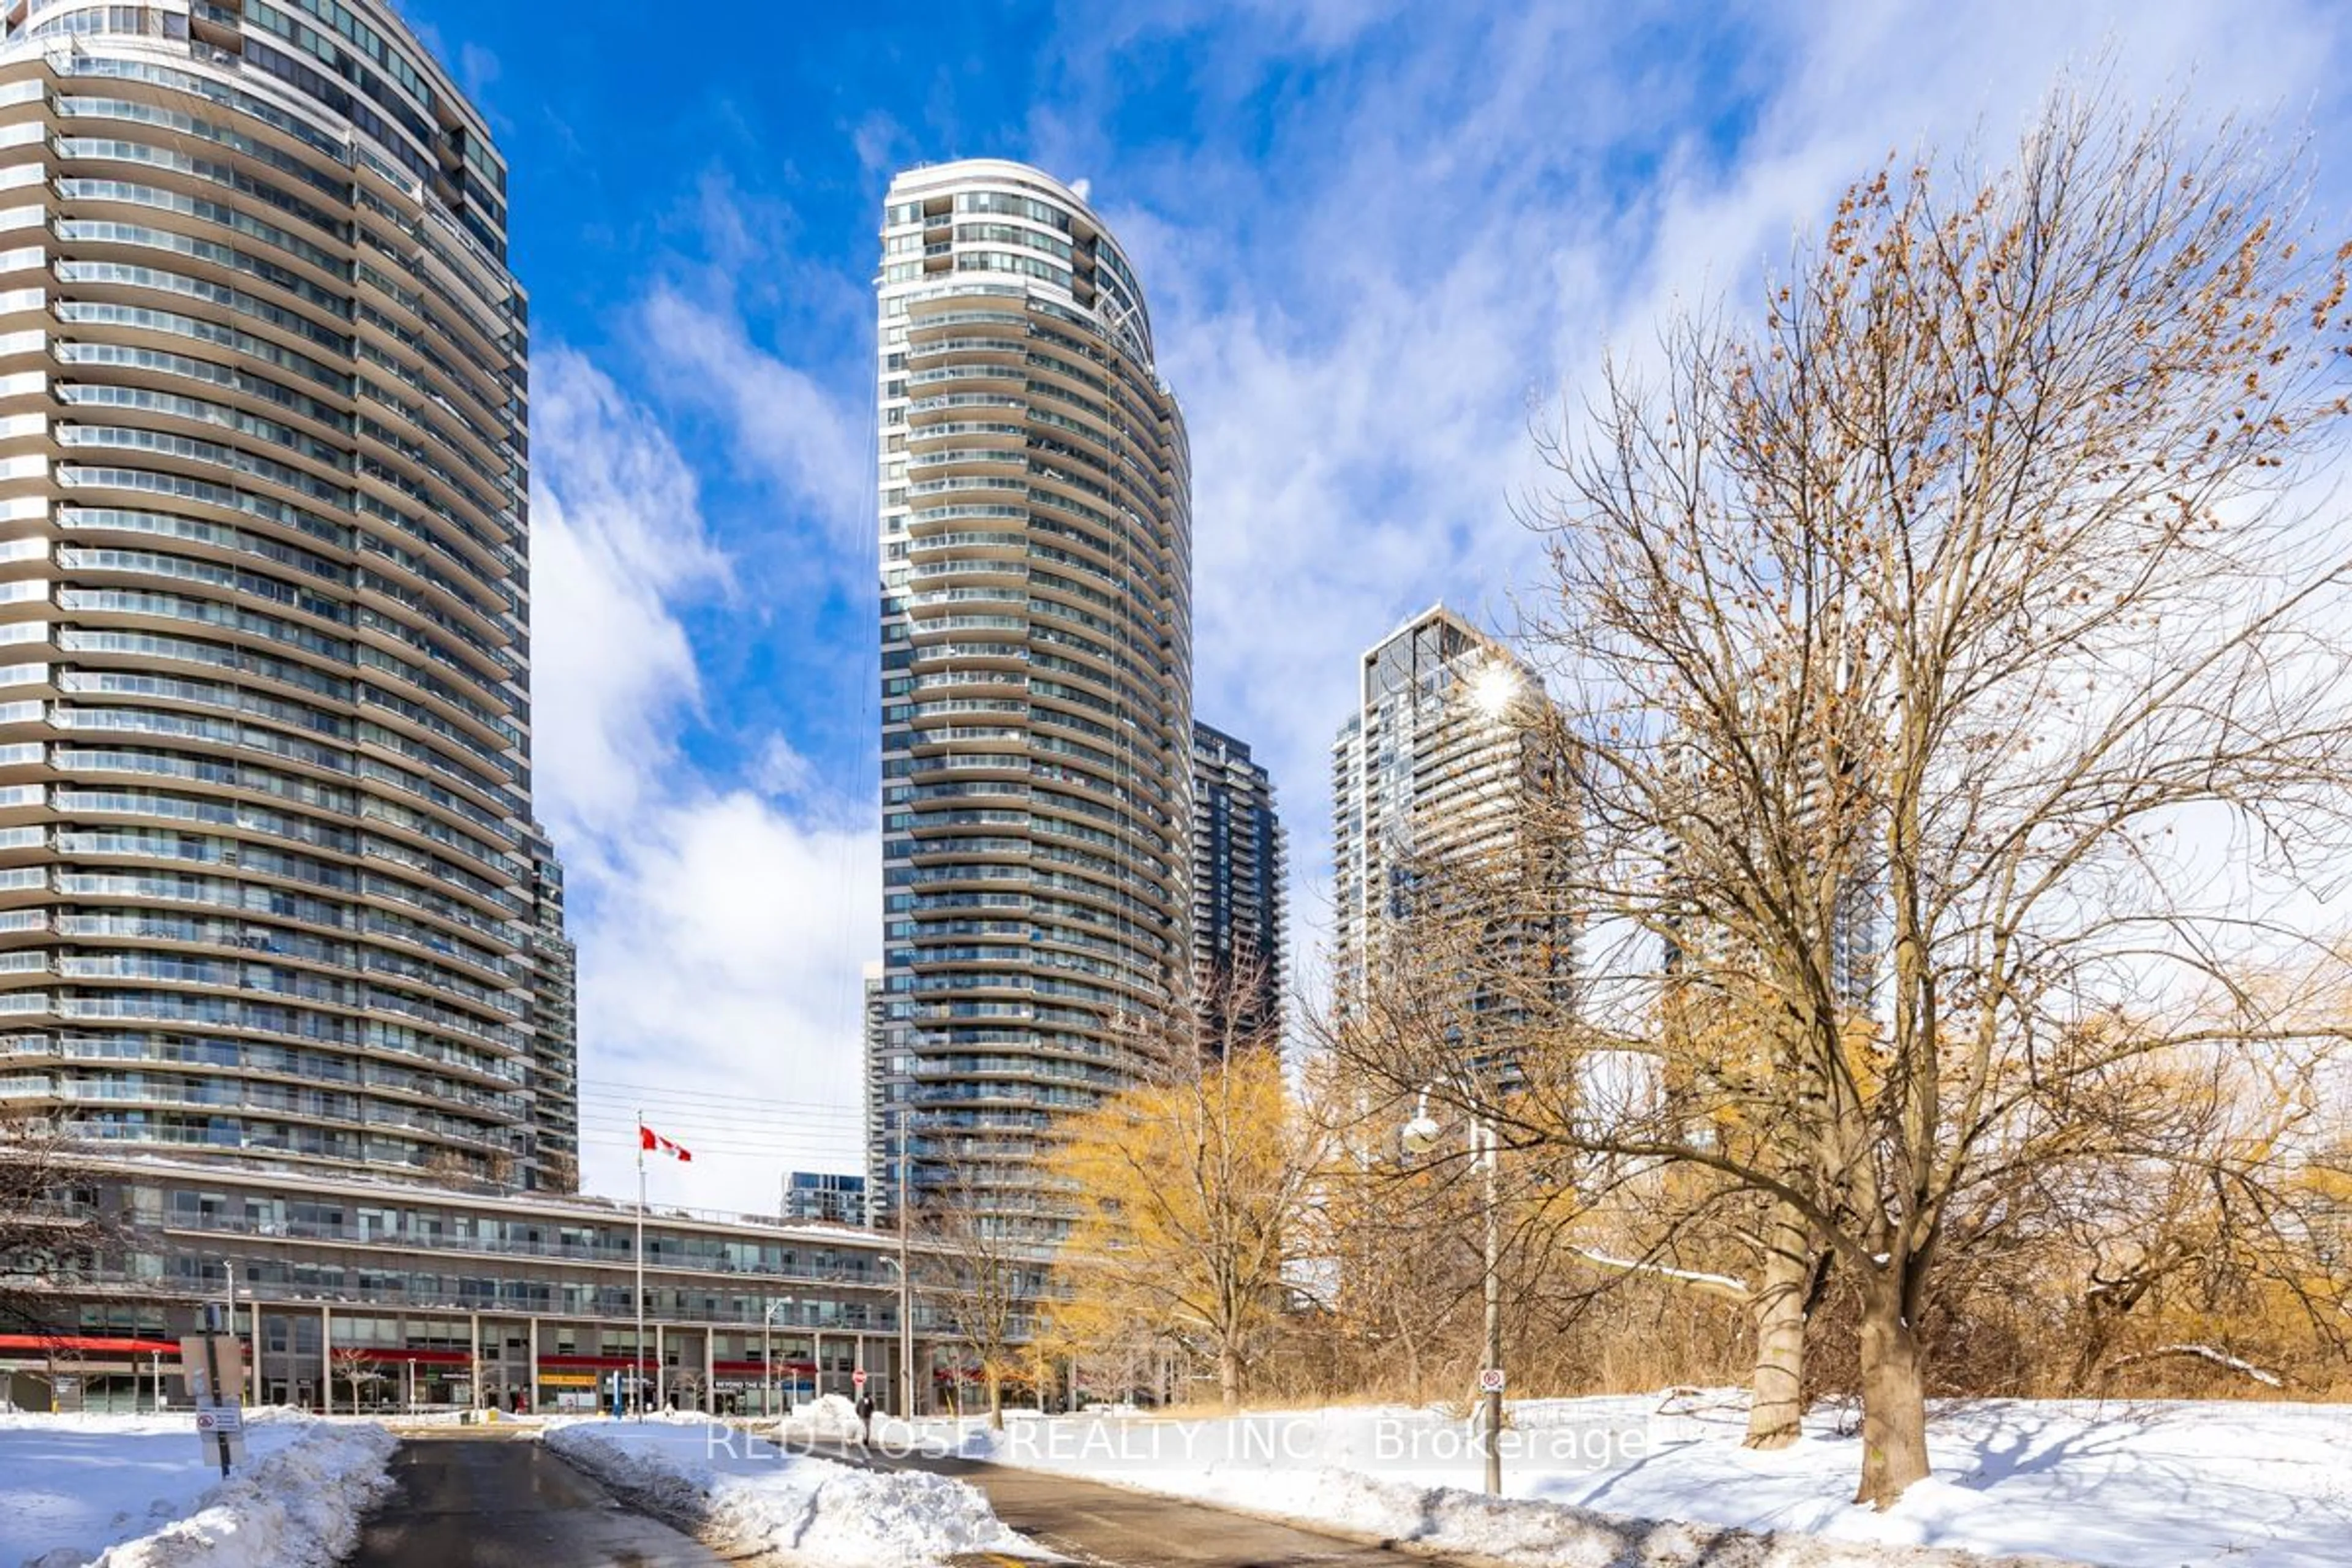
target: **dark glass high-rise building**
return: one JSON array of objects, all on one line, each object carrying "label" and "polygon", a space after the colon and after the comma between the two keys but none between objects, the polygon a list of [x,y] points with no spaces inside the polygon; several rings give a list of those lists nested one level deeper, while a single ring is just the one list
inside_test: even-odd
[{"label": "dark glass high-rise building", "polygon": [[535,824],[523,847],[531,868],[530,897],[532,914],[529,942],[531,973],[530,1056],[529,1065],[530,1108],[525,1178],[531,1187],[564,1193],[578,1191],[579,1169],[576,951],[566,931],[563,872],[551,847]]},{"label": "dark glass high-rise building", "polygon": [[0,23],[0,1107],[45,1117],[107,1147],[419,1171],[522,1185],[568,1185],[576,1164],[568,966],[552,856],[531,828],[525,297],[505,263],[506,169],[483,121],[383,0],[214,0],[194,5],[14,0]]},{"label": "dark glass high-rise building", "polygon": [[[1568,896],[1567,858],[1577,847],[1528,805],[1560,793],[1566,765],[1549,726],[1518,721],[1521,709],[1547,700],[1538,671],[1455,613],[1440,604],[1412,617],[1358,658],[1356,710],[1343,724],[1332,746],[1336,952],[1335,1005],[1343,1012],[1357,1005],[1400,971],[1425,960],[1416,920],[1469,918],[1480,900],[1500,900],[1501,909],[1477,917],[1490,963],[1518,972],[1517,990],[1538,978],[1555,1003],[1572,998],[1574,952],[1580,921]],[[1517,1005],[1495,987],[1472,984],[1478,1010],[1509,1012]]]},{"label": "dark glass high-rise building", "polygon": [[1219,1055],[1229,1045],[1279,1041],[1284,1020],[1286,845],[1268,771],[1253,762],[1248,745],[1197,720],[1193,726],[1193,938],[1198,1029],[1203,1051]]},{"label": "dark glass high-rise building", "polygon": [[1084,193],[1024,164],[980,159],[902,173],[887,194],[877,291],[885,914],[880,1156],[869,1167],[878,1188],[894,1187],[898,1158],[910,1160],[912,1204],[940,1200],[1051,1240],[1055,1204],[1037,1171],[1065,1118],[1133,1081],[1168,1049],[1190,973],[1191,549],[1189,458],[1181,412],[1155,370],[1150,314],[1129,263]]}]

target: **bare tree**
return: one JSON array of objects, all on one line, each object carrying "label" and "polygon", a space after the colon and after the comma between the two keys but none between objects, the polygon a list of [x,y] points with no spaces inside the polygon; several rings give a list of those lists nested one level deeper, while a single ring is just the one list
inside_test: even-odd
[{"label": "bare tree", "polygon": [[362,1392],[363,1387],[372,1387],[382,1381],[383,1376],[373,1352],[363,1348],[348,1346],[333,1352],[330,1359],[331,1373],[327,1386],[329,1411],[331,1415],[331,1394],[333,1379],[339,1375],[350,1387],[354,1415],[362,1413]]},{"label": "bare tree", "polygon": [[0,1321],[37,1331],[50,1327],[59,1289],[91,1277],[101,1266],[116,1233],[96,1206],[96,1184],[79,1160],[74,1145],[54,1128],[29,1120],[0,1119]]},{"label": "bare tree", "polygon": [[[1985,1196],[2024,1171],[2137,1151],[2137,1136],[2114,1111],[2145,1059],[2222,1052],[2293,1083],[2341,1026],[2309,987],[2243,985],[2248,964],[2314,940],[2290,902],[2346,865],[2352,700],[2337,653],[2350,561],[2294,490],[2346,413],[2345,250],[2306,243],[2296,174],[2265,164],[2248,132],[2193,144],[2168,116],[2125,125],[2102,104],[2060,99],[2002,172],[1895,170],[1854,186],[1748,333],[1700,318],[1672,326],[1654,382],[1613,367],[1587,431],[1549,449],[1559,483],[1534,509],[1552,542],[1553,581],[1532,628],[1568,692],[1555,722],[1574,762],[1550,831],[1574,836],[1588,933],[1577,1005],[1513,1040],[1522,1087],[1479,1107],[1521,1144],[1571,1149],[1601,1186],[1651,1167],[1692,1166],[1756,1195],[1793,1297],[1799,1261],[1825,1252],[1857,1302],[1864,1451],[1858,1498],[1885,1507],[1926,1472],[1924,1322],[1944,1263],[2001,1221]],[[1675,1014],[1696,995],[1741,1026],[1690,1028]],[[1424,1058],[1465,1037],[1423,1031]]]},{"label": "bare tree", "polygon": [[935,1189],[915,1217],[924,1247],[915,1265],[917,1291],[939,1307],[960,1347],[973,1359],[986,1386],[992,1426],[1003,1426],[1003,1383],[1024,1369],[1024,1349],[1045,1291],[1045,1266],[1030,1228],[988,1211],[994,1200],[979,1173],[962,1169]]}]

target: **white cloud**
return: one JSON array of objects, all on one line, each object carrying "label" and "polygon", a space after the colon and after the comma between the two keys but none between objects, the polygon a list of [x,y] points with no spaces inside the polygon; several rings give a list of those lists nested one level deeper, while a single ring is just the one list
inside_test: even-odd
[{"label": "white cloud", "polygon": [[903,163],[913,141],[902,125],[890,114],[875,109],[859,119],[852,132],[852,141],[860,169],[871,180],[884,182]]},{"label": "white cloud", "polygon": [[534,359],[532,543],[534,746],[538,809],[562,844],[597,844],[635,819],[660,784],[680,716],[700,700],[693,651],[672,610],[675,601],[722,586],[726,565],[704,534],[694,478],[665,433],[600,371],[578,354],[560,347],[541,350]]},{"label": "white cloud", "polygon": [[[868,827],[799,821],[762,796],[740,791],[674,803],[651,816],[632,840],[583,938],[582,1018],[593,1021],[597,1041],[586,1062],[583,1134],[596,1143],[583,1162],[592,1186],[622,1194],[630,1179],[629,1116],[634,1109],[698,1153],[691,1171],[656,1165],[656,1195],[688,1205],[768,1209],[781,1172],[789,1167],[859,1171],[861,968],[880,931],[879,843]],[[667,1095],[643,1096],[622,1085],[694,1095],[687,1109],[669,1110]]]},{"label": "white cloud", "polygon": [[[644,1110],[664,1132],[702,1152],[693,1167],[656,1166],[656,1192],[665,1201],[712,1207],[767,1208],[787,1165],[856,1169],[860,961],[878,933],[879,862],[877,835],[835,804],[796,807],[744,789],[716,789],[681,756],[677,737],[700,703],[700,682],[680,610],[727,589],[727,563],[708,536],[694,477],[657,420],[580,354],[544,349],[534,359],[534,671],[538,804],[569,867],[572,934],[581,948],[584,1177],[588,1189],[625,1196],[632,1187],[634,1086],[651,1087]],[[798,754],[778,736],[768,742],[764,784],[809,794],[784,763]]]},{"label": "white cloud", "polygon": [[666,285],[656,288],[644,305],[640,328],[656,383],[669,398],[719,416],[729,435],[736,465],[775,487],[781,500],[796,504],[824,525],[823,551],[811,563],[844,567],[871,559],[873,473],[866,404],[849,406],[812,374],[755,346],[740,314]]}]

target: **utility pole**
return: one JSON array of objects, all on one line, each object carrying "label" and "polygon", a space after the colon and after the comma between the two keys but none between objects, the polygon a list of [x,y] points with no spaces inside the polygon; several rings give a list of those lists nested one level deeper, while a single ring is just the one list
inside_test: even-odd
[{"label": "utility pole", "polygon": [[[1492,1496],[1501,1491],[1500,1431],[1502,1426],[1504,1382],[1501,1339],[1501,1221],[1498,1174],[1499,1138],[1489,1120],[1472,1109],[1469,1122],[1469,1146],[1473,1165],[1480,1170],[1483,1181],[1483,1231],[1484,1364],[1480,1371],[1484,1433],[1482,1442],[1486,1491]],[[1408,1156],[1426,1153],[1438,1142],[1442,1129],[1427,1110],[1430,1086],[1423,1086],[1413,1116],[1402,1130],[1401,1143]]]},{"label": "utility pole", "polygon": [[636,1163],[639,1188],[635,1233],[635,1331],[632,1361],[633,1385],[630,1408],[642,1418],[644,1401],[645,1321],[644,1229],[646,1197],[645,1151],[645,1127],[641,1110],[638,1114]]},{"label": "utility pole", "polygon": [[899,1376],[903,1417],[911,1423],[916,1415],[911,1319],[912,1296],[909,1260],[907,1152],[901,1119],[897,1175],[899,1281]]},{"label": "utility pole", "polygon": [[[219,1336],[208,1320],[204,1327],[204,1349],[208,1403],[216,1409],[222,1403],[236,1404],[235,1396],[223,1400],[222,1369],[219,1363]],[[216,1431],[215,1436],[219,1467],[224,1479],[229,1479],[232,1466],[230,1440],[226,1431]],[[226,1324],[232,1335],[234,1331],[234,1282],[231,1275],[231,1314]],[[205,1314],[209,1321],[214,1310],[207,1305]],[[200,1413],[207,1402],[199,1402]]]},{"label": "utility pole", "polygon": [[1497,1496],[1501,1493],[1500,1434],[1503,1417],[1500,1265],[1501,1237],[1497,1171],[1497,1138],[1492,1127],[1482,1120],[1474,1123],[1475,1135],[1483,1144],[1485,1367],[1488,1373],[1485,1393],[1485,1486],[1487,1495]]}]

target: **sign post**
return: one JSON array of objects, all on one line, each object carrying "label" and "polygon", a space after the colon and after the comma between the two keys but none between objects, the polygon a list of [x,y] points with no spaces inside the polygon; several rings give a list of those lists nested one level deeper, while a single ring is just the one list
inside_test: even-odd
[{"label": "sign post", "polygon": [[216,1457],[224,1479],[229,1476],[233,1463],[244,1456],[241,1395],[244,1378],[241,1345],[233,1335],[219,1331],[220,1317],[216,1304],[205,1304],[205,1333],[183,1337],[181,1343],[182,1372],[196,1405],[196,1429],[202,1449],[208,1458]]}]

